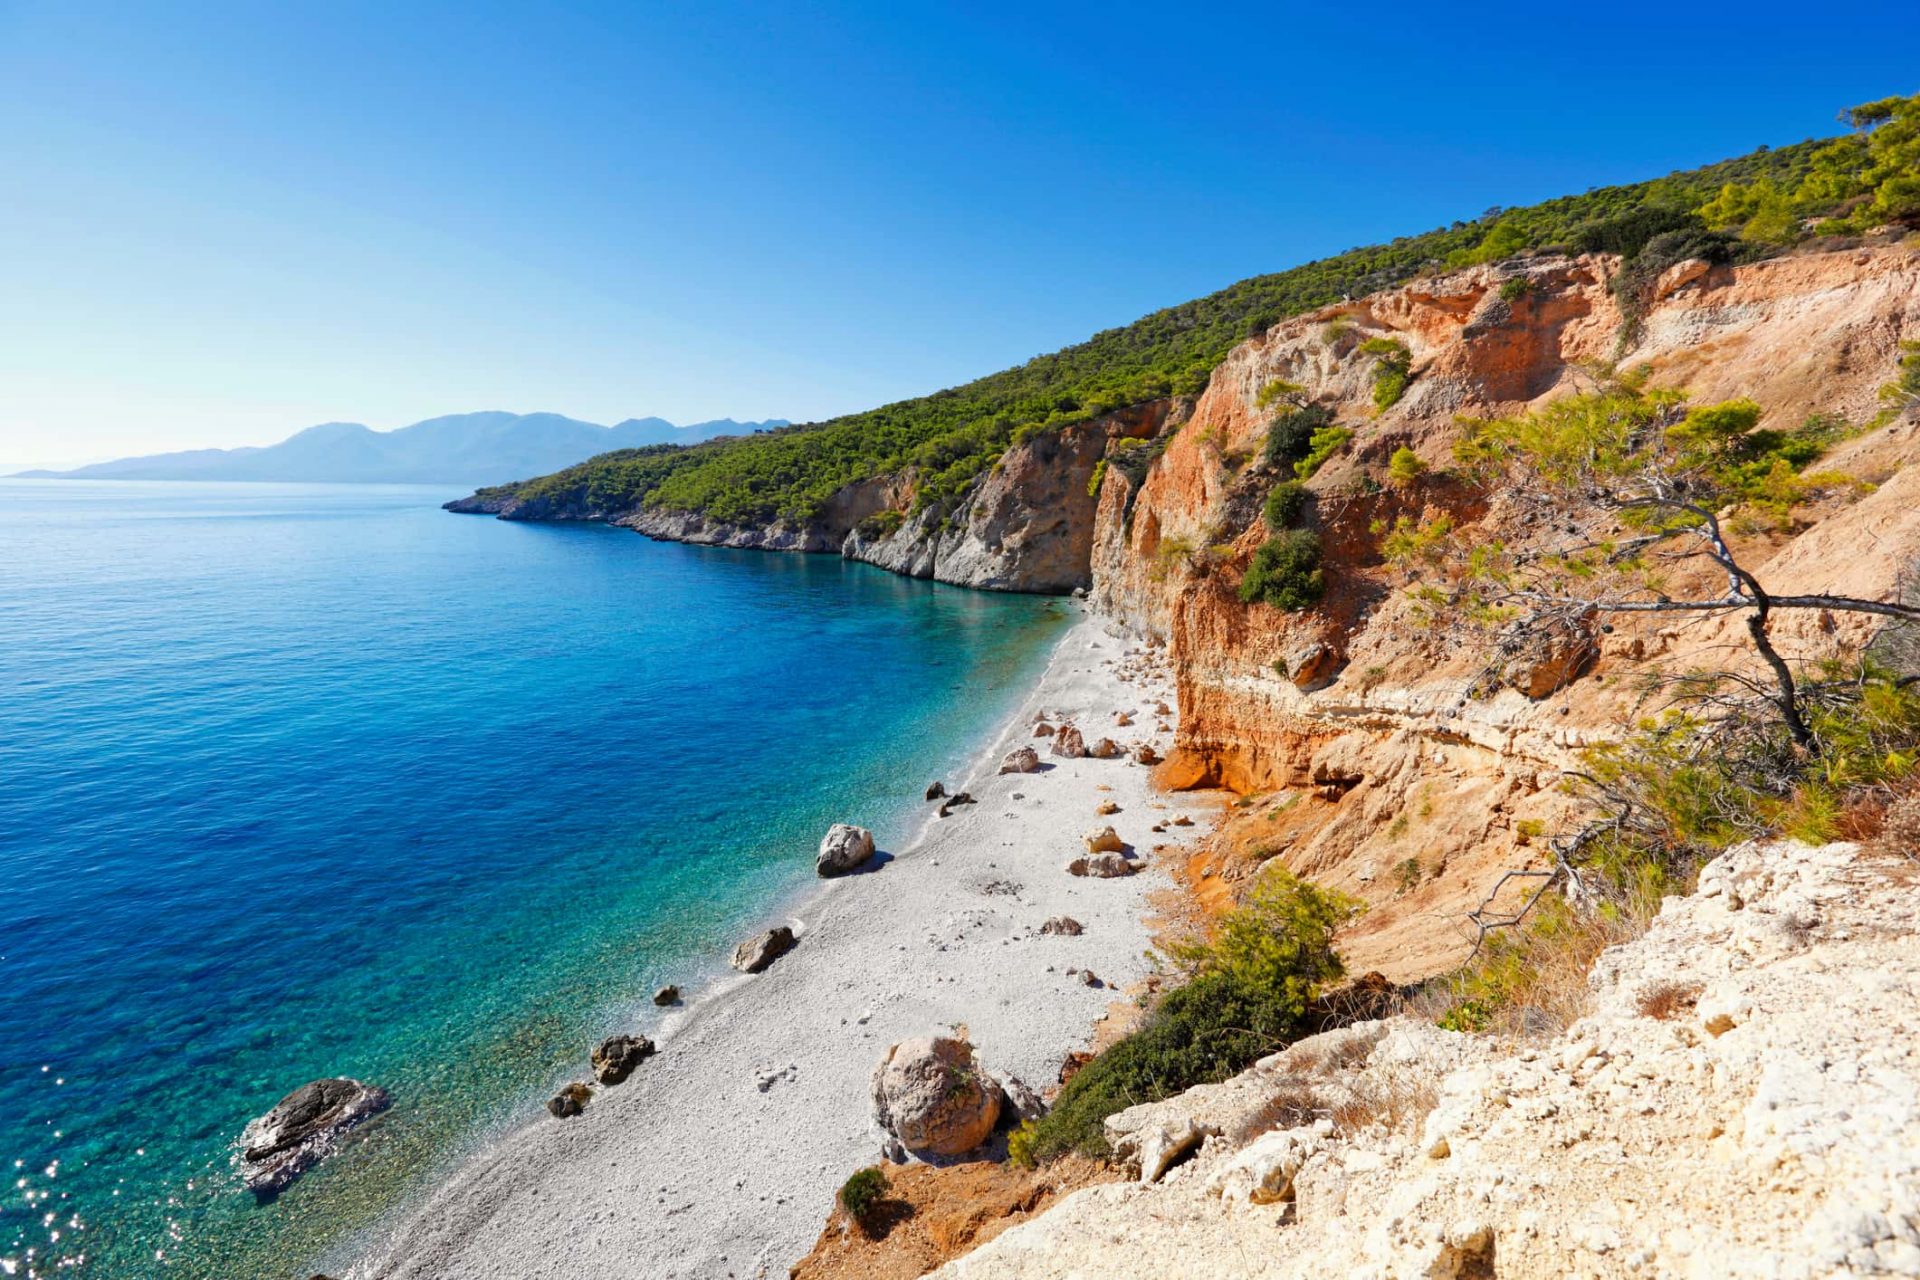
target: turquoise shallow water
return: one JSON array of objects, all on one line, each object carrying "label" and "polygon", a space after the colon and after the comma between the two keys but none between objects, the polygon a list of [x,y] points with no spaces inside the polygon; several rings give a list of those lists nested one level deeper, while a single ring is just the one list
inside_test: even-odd
[{"label": "turquoise shallow water", "polygon": [[[448,493],[412,487],[0,482],[0,1160],[0,1275],[295,1277],[340,1260],[465,1149],[531,1114],[547,1088],[581,1070],[590,1039],[654,1017],[644,992],[714,973],[735,937],[809,882],[812,847],[828,821],[854,817],[896,844],[919,822],[924,782],[954,770],[1012,708],[1068,622],[1057,602],[944,589],[835,559],[668,546],[608,528],[516,525],[437,511]],[[271,1206],[255,1206],[230,1169],[233,1136],[291,1087],[331,1073],[384,1084],[396,1105]]]}]

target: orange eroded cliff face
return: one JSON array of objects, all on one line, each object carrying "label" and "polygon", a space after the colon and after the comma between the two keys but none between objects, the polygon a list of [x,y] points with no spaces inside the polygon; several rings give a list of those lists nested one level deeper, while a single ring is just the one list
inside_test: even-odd
[{"label": "orange eroded cliff face", "polygon": [[[1556,786],[1580,747],[1628,725],[1645,706],[1638,674],[1744,660],[1737,620],[1650,615],[1613,619],[1596,655],[1543,652],[1501,661],[1437,627],[1408,600],[1409,574],[1382,561],[1376,528],[1447,513],[1465,540],[1497,538],[1512,547],[1552,535],[1503,497],[1446,476],[1460,417],[1512,413],[1591,382],[1582,366],[1609,359],[1707,402],[1749,395],[1768,409],[1767,425],[1793,426],[1815,411],[1871,419],[1879,387],[1894,375],[1901,340],[1920,337],[1920,250],[1891,245],[1793,256],[1736,268],[1684,262],[1659,279],[1629,351],[1615,351],[1623,320],[1612,290],[1613,259],[1553,257],[1457,272],[1288,321],[1235,349],[1217,370],[1186,424],[1158,441],[1145,469],[1109,465],[1097,500],[1092,595],[1113,616],[1170,645],[1182,704],[1177,752],[1162,770],[1170,786],[1225,785],[1244,797],[1205,869],[1233,881],[1276,855],[1297,871],[1364,897],[1374,906],[1345,947],[1351,964],[1404,979],[1444,968],[1463,950],[1461,917],[1501,872],[1539,858],[1538,836],[1568,819],[1572,803]],[[1884,593],[1920,551],[1920,431],[1912,415],[1842,445],[1821,463],[1871,485],[1812,505],[1793,534],[1749,533],[1738,550],[1772,589]],[[1329,587],[1318,608],[1293,614],[1239,602],[1234,588],[1261,540],[1260,503],[1282,473],[1261,460],[1271,410],[1257,398],[1276,379],[1301,385],[1356,433],[1310,480]],[[1859,619],[1783,615],[1772,634],[1790,656],[1811,657],[1868,634]],[[1369,338],[1397,339],[1412,353],[1413,379],[1401,401],[1380,414],[1373,404]],[[1401,446],[1417,452],[1427,473],[1403,489],[1384,483],[1388,458]],[[1497,693],[1483,692],[1490,664],[1501,674]]]}]

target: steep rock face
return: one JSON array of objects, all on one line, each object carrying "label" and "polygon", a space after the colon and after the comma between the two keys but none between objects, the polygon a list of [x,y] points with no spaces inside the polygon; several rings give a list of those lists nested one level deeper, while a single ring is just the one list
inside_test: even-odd
[{"label": "steep rock face", "polygon": [[[1612,357],[1621,318],[1612,290],[1612,258],[1545,258],[1458,272],[1284,322],[1235,349],[1216,371],[1192,415],[1138,480],[1109,466],[1099,498],[1093,555],[1095,603],[1131,627],[1169,643],[1182,713],[1176,749],[1159,776],[1171,786],[1214,784],[1269,797],[1229,823],[1210,873],[1233,878],[1272,857],[1374,904],[1350,940],[1349,960],[1403,978],[1434,971],[1462,948],[1454,922],[1501,869],[1537,858],[1525,831],[1560,824],[1569,803],[1554,786],[1580,750],[1640,714],[1632,676],[1656,666],[1674,670],[1739,653],[1737,618],[1612,617],[1609,632],[1562,673],[1449,640],[1407,597],[1419,573],[1384,563],[1379,532],[1401,518],[1451,517],[1461,539],[1522,544],[1545,533],[1503,497],[1446,477],[1459,416],[1513,413],[1589,382],[1581,364]],[[1768,425],[1794,426],[1815,410],[1866,421],[1895,369],[1900,339],[1920,335],[1920,254],[1900,245],[1674,274],[1645,309],[1638,343],[1619,363],[1706,401],[1751,395],[1769,410]],[[1790,537],[1758,530],[1738,550],[1777,589],[1885,592],[1920,545],[1920,440],[1908,419],[1840,446],[1822,463],[1880,486],[1870,493],[1827,500],[1806,512],[1810,526]],[[1258,406],[1260,390],[1277,379],[1301,385],[1355,434],[1313,477],[1306,521],[1324,543],[1328,590],[1318,607],[1294,614],[1239,602],[1234,589],[1265,533],[1258,511],[1268,489],[1291,472],[1260,457],[1273,409]],[[1868,634],[1857,619],[1781,616],[1772,633],[1789,655],[1809,659]],[[1397,339],[1412,353],[1414,378],[1401,401],[1382,414],[1372,406],[1372,359],[1357,349],[1370,336]],[[1427,475],[1404,489],[1384,483],[1387,458],[1404,445],[1426,462]]]},{"label": "steep rock face", "polygon": [[873,536],[855,527],[843,543],[843,554],[909,576],[984,589],[1060,593],[1089,586],[1098,502],[1088,485],[1114,439],[1149,439],[1179,417],[1180,403],[1164,399],[1038,435],[1009,449],[995,468],[983,478],[950,519],[932,508],[908,517],[894,532]]},{"label": "steep rock face", "polygon": [[1233,1079],[1118,1114],[1109,1123],[1131,1133],[1196,1129],[1206,1135],[1197,1155],[1153,1183],[1110,1184],[1079,1191],[935,1273],[947,1280],[1064,1280],[1068,1276],[1153,1277],[1494,1276],[1530,1280],[1586,1275],[1810,1277],[1920,1274],[1920,1052],[1913,991],[1920,980],[1920,893],[1905,861],[1867,855],[1854,846],[1779,844],[1741,846],[1706,867],[1694,897],[1668,899],[1647,936],[1605,953],[1590,979],[1590,1012],[1555,1040],[1518,1049],[1403,1018],[1305,1039]]}]

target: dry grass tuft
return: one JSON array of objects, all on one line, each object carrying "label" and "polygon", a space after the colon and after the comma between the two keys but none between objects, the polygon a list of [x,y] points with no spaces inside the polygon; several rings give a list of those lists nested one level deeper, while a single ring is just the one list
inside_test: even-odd
[{"label": "dry grass tuft", "polygon": [[1701,984],[1670,981],[1654,985],[1642,993],[1638,1002],[1638,1012],[1640,1016],[1663,1021],[1693,1012],[1702,990]]}]

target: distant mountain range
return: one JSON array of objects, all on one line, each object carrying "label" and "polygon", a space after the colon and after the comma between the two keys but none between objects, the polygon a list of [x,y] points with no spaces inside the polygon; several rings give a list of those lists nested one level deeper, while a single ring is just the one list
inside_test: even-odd
[{"label": "distant mountain range", "polygon": [[547,474],[606,451],[666,443],[688,444],[725,435],[738,435],[788,425],[784,419],[742,423],[727,418],[682,427],[657,417],[628,419],[610,427],[547,413],[478,412],[434,418],[382,433],[359,423],[336,422],[313,426],[274,446],[196,450],[129,458],[62,471],[38,470],[18,473],[24,478],[369,483],[439,483],[480,486]]}]

